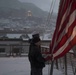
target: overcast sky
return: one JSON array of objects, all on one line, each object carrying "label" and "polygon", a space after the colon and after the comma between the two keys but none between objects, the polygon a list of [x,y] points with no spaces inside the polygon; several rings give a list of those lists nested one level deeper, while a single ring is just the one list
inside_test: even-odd
[{"label": "overcast sky", "polygon": [[[51,6],[52,0],[18,0],[22,2],[27,2],[35,4],[37,6],[45,11],[49,11]],[[59,11],[58,10],[59,0],[55,0],[54,13],[55,12]],[[54,1],[54,0],[53,0],[53,1]]]}]

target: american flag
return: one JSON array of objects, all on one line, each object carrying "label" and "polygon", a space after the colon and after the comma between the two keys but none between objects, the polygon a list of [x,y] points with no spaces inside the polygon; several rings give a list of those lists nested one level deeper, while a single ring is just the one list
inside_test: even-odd
[{"label": "american flag", "polygon": [[56,29],[55,30],[52,41],[52,46],[51,44],[53,57],[55,59],[59,58],[63,56],[70,50],[71,50],[71,49],[75,44],[76,46],[76,0],[60,0],[60,2],[58,14],[56,25]]}]

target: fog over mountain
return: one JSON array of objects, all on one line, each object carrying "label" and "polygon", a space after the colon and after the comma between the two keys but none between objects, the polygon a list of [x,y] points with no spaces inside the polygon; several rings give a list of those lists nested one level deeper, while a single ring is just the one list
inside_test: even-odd
[{"label": "fog over mountain", "polygon": [[[16,17],[19,13],[19,16],[22,16],[23,14],[24,18],[26,14],[27,16],[27,11],[31,10],[29,11],[31,11],[33,16],[38,16],[43,17],[47,15],[47,12],[44,11],[35,5],[36,4],[25,2],[21,2],[18,0],[0,0],[0,18],[3,17],[7,16],[5,17],[14,15]],[[12,13],[11,14],[11,12],[12,12]]]},{"label": "fog over mountain", "polygon": [[[27,2],[22,2],[22,0],[21,1],[19,0],[0,0],[0,28],[2,28],[2,30],[5,30],[5,28],[9,30],[17,31],[22,32],[20,31],[25,31],[23,32],[28,31],[25,29],[29,29],[28,30],[29,33],[33,31],[39,31],[40,33],[47,32],[49,33],[50,32],[54,31],[54,29],[55,27],[57,14],[55,13],[54,13],[51,15],[49,15],[49,14],[46,10],[41,9],[41,6],[42,5],[42,7],[45,7],[45,9],[46,9],[46,6],[43,6],[45,5],[40,3],[43,3],[39,1],[41,0],[39,0],[37,3],[37,0],[36,1],[32,0],[31,1],[31,2],[28,0],[25,1]],[[38,4],[38,2],[40,6],[39,8],[37,4]],[[29,15],[29,10],[31,15],[30,17]],[[45,4],[46,4],[47,1],[45,1]],[[48,14],[49,16],[48,18]],[[36,3],[33,3],[34,2]],[[50,5],[50,2],[49,3]],[[50,30],[51,28],[51,31]]]},{"label": "fog over mountain", "polygon": [[[45,11],[49,11],[50,9],[50,5],[51,7],[52,0],[24,0],[20,0],[18,1],[25,2],[34,3],[34,4]],[[59,1],[59,0],[53,0],[54,1],[55,1],[54,8],[54,12],[57,12],[58,11]]]}]

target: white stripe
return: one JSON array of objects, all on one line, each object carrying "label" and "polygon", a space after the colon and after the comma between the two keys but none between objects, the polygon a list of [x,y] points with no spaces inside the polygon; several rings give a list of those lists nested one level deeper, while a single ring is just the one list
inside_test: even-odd
[{"label": "white stripe", "polygon": [[[72,2],[71,1],[69,8],[68,7],[61,21],[60,27],[59,30],[60,30],[64,21],[67,15],[68,16],[69,14],[70,10]],[[56,39],[55,39],[54,44],[52,51],[53,51],[55,47],[58,43],[57,43]],[[56,35],[55,33],[56,37],[54,37],[57,38],[57,33]],[[62,38],[61,35],[60,38]],[[65,2],[64,1],[64,3],[65,3]],[[63,35],[63,34],[62,33],[62,35]],[[67,13],[68,13],[68,14],[67,14]]]},{"label": "white stripe", "polygon": [[61,29],[62,25],[64,22],[66,17],[69,15],[72,3],[70,3],[70,5],[66,10],[65,14],[64,14],[60,24],[59,32]]},{"label": "white stripe", "polygon": [[68,38],[68,39],[64,45],[58,50],[57,51],[57,52],[53,54],[53,57],[55,57],[62,53],[66,47],[67,47],[69,43],[76,35],[76,25],[73,30],[73,32],[70,38]]},{"label": "white stripe", "polygon": [[75,17],[76,9],[71,15],[69,19],[69,21],[67,25],[65,26],[67,26],[65,30],[65,27],[62,33],[61,33],[57,41],[56,42],[57,44],[56,45],[60,42],[61,38],[68,32],[68,29],[75,20]]},{"label": "white stripe", "polygon": [[68,15],[67,16],[67,12],[66,10],[65,14],[64,14],[60,24],[59,30],[60,32],[63,22],[64,24],[65,19]]},{"label": "white stripe", "polygon": [[74,21],[76,17],[75,14],[76,16],[76,10],[74,10],[72,14],[70,16],[68,24],[66,28],[66,33],[68,31],[68,27],[72,26],[71,25]]},{"label": "white stripe", "polygon": [[73,36],[74,38],[76,35],[76,26],[75,26],[71,37],[70,39],[71,41]]}]

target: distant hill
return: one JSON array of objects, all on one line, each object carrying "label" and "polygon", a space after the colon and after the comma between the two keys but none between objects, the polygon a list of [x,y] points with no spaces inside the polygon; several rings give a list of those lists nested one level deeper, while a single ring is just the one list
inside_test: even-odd
[{"label": "distant hill", "polygon": [[[27,12],[28,11],[30,10],[34,16],[42,17],[46,17],[48,13],[42,10],[35,5],[31,3],[24,3],[17,0],[0,0],[0,17],[4,16],[8,17],[6,16],[11,16],[12,15],[16,16],[16,13],[18,16],[18,14],[22,16],[25,16],[25,15]],[[11,15],[11,13],[12,13],[12,14]],[[24,15],[23,15],[23,14],[24,14]]]}]

